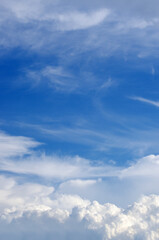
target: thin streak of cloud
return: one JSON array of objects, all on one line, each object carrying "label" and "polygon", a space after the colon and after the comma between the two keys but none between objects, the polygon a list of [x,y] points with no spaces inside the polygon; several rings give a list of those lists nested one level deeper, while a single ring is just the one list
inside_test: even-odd
[{"label": "thin streak of cloud", "polygon": [[154,106],[159,107],[159,101],[155,101],[151,100],[141,97],[130,97],[130,99],[142,102],[149,104]]},{"label": "thin streak of cloud", "polygon": [[43,135],[50,137],[55,140],[59,142],[63,141],[68,142],[89,146],[92,151],[104,152],[108,152],[113,149],[123,149],[126,153],[130,153],[139,157],[143,157],[145,155],[151,154],[152,152],[156,154],[158,153],[158,134],[159,132],[157,128],[151,128],[147,130],[138,129],[130,127],[130,126],[126,129],[120,126],[120,131],[116,131],[110,132],[108,129],[98,130],[94,128],[90,128],[89,126],[81,127],[72,125],[72,127],[60,126],[53,125],[53,127],[49,127],[42,125],[22,123],[17,123],[18,126],[22,127],[26,127],[38,132]]}]

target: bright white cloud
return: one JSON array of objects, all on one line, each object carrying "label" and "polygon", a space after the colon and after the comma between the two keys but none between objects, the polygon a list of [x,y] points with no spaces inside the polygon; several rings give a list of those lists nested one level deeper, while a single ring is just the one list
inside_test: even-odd
[{"label": "bright white cloud", "polygon": [[100,164],[93,165],[92,166],[91,161],[78,157],[78,156],[73,158],[69,157],[66,157],[60,158],[56,156],[34,155],[30,156],[30,157],[17,160],[17,161],[11,159],[7,160],[5,159],[0,161],[0,170],[3,171],[8,171],[13,173],[22,174],[31,174],[47,178],[63,179],[78,178],[103,177],[111,176],[115,176],[119,173],[119,169],[108,165]]},{"label": "bright white cloud", "polygon": [[25,154],[29,154],[31,153],[31,149],[37,147],[40,143],[37,142],[30,138],[25,137],[21,136],[11,136],[6,134],[2,132],[0,132],[0,157],[2,160],[5,156],[6,157],[23,156]]},{"label": "bright white cloud", "polygon": [[[74,207],[83,207],[87,206],[90,202],[82,199],[78,196],[58,194],[53,195],[54,191],[54,187],[49,187],[45,185],[32,183],[18,183],[14,178],[8,177],[0,176],[1,183],[0,188],[0,212],[1,218],[11,221],[12,219],[20,217],[26,212],[30,212],[31,213],[35,212],[39,213],[44,213],[48,211],[50,216],[59,211],[59,215],[60,213],[58,220],[62,220],[64,218],[69,215]],[[61,215],[65,212],[64,216]]]},{"label": "bright white cloud", "polygon": [[75,188],[86,188],[93,185],[97,183],[97,180],[85,180],[78,179],[74,180],[70,180],[61,184],[60,187],[61,188],[65,187],[66,186],[72,187]]},{"label": "bright white cloud", "polygon": [[[159,176],[159,156],[150,155],[135,162],[129,167],[124,167],[120,169],[101,164],[92,164],[88,160],[77,157],[72,158],[68,157],[61,158],[54,156],[37,155],[35,151],[31,153],[28,157],[22,155],[29,153],[29,149],[38,144],[35,141],[28,138],[11,136],[1,133],[2,139],[10,146],[13,139],[15,151],[10,151],[6,154],[1,156],[0,166],[3,173],[0,177],[0,231],[0,238],[8,240],[13,234],[13,239],[20,239],[28,234],[32,234],[40,239],[45,239],[47,236],[62,239],[68,234],[72,240],[80,231],[79,238],[86,239],[95,237],[99,239],[110,239],[114,240],[135,239],[158,240],[158,235],[159,223],[158,219],[159,213],[159,196],[142,197],[141,200],[125,210],[120,208],[113,204],[108,203],[104,204],[86,199],[98,199],[102,196],[106,199],[110,199],[114,204],[114,200],[121,203],[125,201],[125,205],[133,200],[138,198],[143,193],[148,193],[157,192]],[[35,176],[45,177],[45,184],[39,183]],[[56,181],[48,185],[46,179],[56,179]],[[4,171],[10,171],[10,177],[4,176]],[[27,142],[31,143],[21,150],[16,150],[21,148]],[[13,177],[15,173],[26,175],[24,176]],[[25,227],[25,231],[17,231],[19,225],[21,230]],[[27,176],[34,175],[34,179],[30,177],[29,183]],[[99,177],[107,177],[107,179],[100,179]],[[46,221],[48,225],[50,227],[46,229]],[[74,231],[72,228],[72,222],[74,225]]]},{"label": "bright white cloud", "polygon": [[138,160],[137,162],[132,164],[132,166],[128,167],[129,168],[123,170],[121,176],[124,177],[133,177],[137,176],[144,177],[144,176],[151,177],[159,177],[159,155],[155,156],[156,155],[150,155],[148,156]]},{"label": "bright white cloud", "polygon": [[[124,210],[112,204],[108,203],[101,205],[97,201],[91,202],[74,195],[57,195],[52,198],[49,196],[52,190],[50,189],[46,191],[46,188],[42,187],[39,192],[34,184],[27,189],[25,193],[25,183],[24,186],[23,197],[18,189],[22,186],[10,186],[7,190],[3,188],[4,192],[0,195],[7,200],[4,207],[0,211],[0,236],[4,239],[10,238],[18,240],[29,235],[37,236],[33,238],[39,240],[47,238],[56,238],[60,235],[59,239],[63,239],[68,235],[70,239],[74,239],[75,235],[78,235],[78,239],[88,239],[88,232],[93,240],[93,235],[101,239],[123,240],[130,239],[134,239],[157,240],[159,236],[158,230],[159,228],[159,222],[158,218],[159,214],[159,196],[155,195],[142,197],[139,201],[130,206]],[[10,192],[11,198],[8,204],[7,193]],[[33,190],[35,187],[35,192],[33,195]],[[19,201],[21,198],[23,201]]]}]

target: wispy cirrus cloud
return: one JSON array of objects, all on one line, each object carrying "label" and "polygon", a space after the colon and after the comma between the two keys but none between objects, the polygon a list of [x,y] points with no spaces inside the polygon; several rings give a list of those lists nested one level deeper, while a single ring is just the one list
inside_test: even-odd
[{"label": "wispy cirrus cloud", "polygon": [[89,13],[77,12],[62,14],[57,16],[56,21],[59,22],[59,29],[64,30],[71,30],[86,29],[97,25],[103,22],[110,13],[111,12],[107,9],[99,9],[99,10],[92,12]]},{"label": "wispy cirrus cloud", "polygon": [[27,83],[29,82],[31,87],[33,88],[37,88],[41,86],[44,86],[59,92],[68,93],[73,93],[84,94],[85,92],[89,92],[92,90],[98,92],[102,91],[106,91],[108,89],[117,85],[114,80],[110,78],[98,79],[98,78],[95,74],[88,72],[82,72],[78,69],[79,72],[75,73],[70,71],[66,66],[55,66],[47,65],[49,66],[45,66],[38,69],[23,70],[24,78],[21,82]]},{"label": "wispy cirrus cloud", "polygon": [[49,126],[46,125],[22,123],[18,122],[16,126],[24,127],[28,128],[45,136],[51,137],[52,139],[59,143],[64,141],[67,143],[72,143],[80,145],[89,147],[89,151],[98,152],[108,153],[114,150],[118,151],[122,149],[127,155],[128,153],[134,156],[141,157],[152,153],[158,154],[158,128],[150,126],[146,129],[139,129],[128,124],[127,124],[125,129],[125,124],[122,119],[121,123],[119,124],[120,130],[114,128],[113,132],[106,129],[101,129],[103,130],[95,128],[92,124],[91,128],[87,123],[83,125],[70,124],[70,127],[65,125],[57,124],[53,124]]},{"label": "wispy cirrus cloud", "polygon": [[[137,8],[138,4],[137,3],[131,4],[132,8],[125,1],[120,0],[120,5],[109,1],[97,3],[97,1],[93,1],[93,3],[89,4],[83,1],[79,3],[69,2],[61,3],[61,1],[56,1],[52,2],[48,0],[44,2],[38,1],[13,1],[1,1],[0,9],[3,17],[2,17],[0,22],[1,26],[0,31],[2,37],[0,43],[3,48],[13,48],[18,46],[33,51],[46,54],[46,50],[50,55],[50,50],[58,51],[59,52],[63,50],[69,52],[72,54],[98,49],[96,53],[107,56],[110,56],[115,53],[129,51],[131,52],[132,46],[136,55],[144,56],[144,53],[149,54],[154,53],[153,49],[148,48],[155,41],[156,49],[157,51],[156,30],[158,27],[158,21],[157,14],[146,14],[148,10],[143,12],[142,7]],[[133,44],[134,40],[139,45],[138,49]],[[75,31],[70,38],[68,31]],[[150,27],[151,29],[151,36],[147,34]],[[144,2],[140,2],[144,9],[145,5]],[[121,38],[127,43],[125,47]],[[154,0],[154,6],[158,5],[155,0]],[[78,32],[81,30],[86,30],[87,32]],[[152,11],[156,11],[154,7]],[[126,14],[128,10],[130,14]],[[144,38],[144,45],[143,42],[143,36]]]},{"label": "wispy cirrus cloud", "polygon": [[56,91],[65,92],[69,93],[78,89],[79,87],[79,83],[76,78],[61,67],[57,67],[47,66],[43,68],[38,70],[32,70],[26,71],[26,77],[27,81],[29,80],[31,86],[35,87],[39,87],[40,85],[44,85],[56,90]]},{"label": "wispy cirrus cloud", "polygon": [[46,21],[50,22],[54,24],[54,28],[58,30],[65,30],[63,31],[71,30],[86,29],[90,27],[95,26],[99,24],[104,21],[106,17],[110,14],[110,10],[106,8],[96,9],[89,11],[88,9],[84,11],[80,11],[76,10],[73,8],[70,10],[69,8],[63,9],[61,5],[59,5],[56,1],[54,2],[46,1],[45,4],[40,1],[24,1],[18,2],[20,1],[14,1],[14,5],[12,1],[7,1],[9,2],[1,1],[1,7],[5,9],[4,10],[8,11],[8,15],[12,16],[12,15],[20,22],[26,23],[34,21],[41,21],[45,22]]},{"label": "wispy cirrus cloud", "polygon": [[140,97],[135,97],[137,96],[133,97],[130,97],[130,99],[138,101],[152,105],[156,107],[159,107],[159,101],[156,101],[150,100],[146,98]]}]

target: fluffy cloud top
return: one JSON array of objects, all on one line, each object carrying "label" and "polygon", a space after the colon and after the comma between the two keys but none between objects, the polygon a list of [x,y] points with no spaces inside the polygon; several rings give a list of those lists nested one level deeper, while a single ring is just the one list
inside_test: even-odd
[{"label": "fluffy cloud top", "polygon": [[101,205],[96,201],[92,202],[74,195],[57,195],[51,196],[53,189],[39,185],[31,184],[18,185],[11,179],[6,179],[1,177],[2,181],[7,183],[1,194],[0,225],[0,234],[1,238],[6,240],[11,238],[16,240],[23,238],[28,239],[30,235],[36,239],[50,239],[52,238],[67,239],[65,238],[74,239],[77,234],[79,239],[88,239],[88,235],[92,239],[98,238],[99,239],[110,239],[114,240],[133,239],[158,240],[159,236],[159,196],[155,195],[149,196],[145,196],[131,206],[124,210],[112,204],[108,203]]},{"label": "fluffy cloud top", "polygon": [[[131,193],[139,190],[138,197],[143,191],[143,186],[148,187],[148,190],[158,189],[157,183],[159,164],[158,156],[151,155],[139,160],[131,166],[120,169],[115,167],[101,164],[93,164],[88,160],[77,157],[73,158],[68,157],[62,158],[41,155],[29,150],[40,144],[32,139],[24,137],[10,136],[4,133],[1,133],[2,144],[1,148],[7,149],[8,146],[9,151],[2,152],[0,156],[0,166],[1,170],[0,183],[0,237],[5,240],[11,239],[30,239],[31,237],[35,239],[50,239],[54,238],[63,239],[110,239],[119,240],[136,239],[157,240],[159,237],[159,195],[144,196],[137,202],[125,209],[118,207],[111,203],[101,204],[97,201],[88,200],[85,196],[92,196],[92,191],[96,193],[96,199],[98,193],[104,196],[110,195],[108,188],[109,185],[113,199],[122,193],[124,186],[126,193],[121,198],[122,202],[129,194],[132,202]],[[41,177],[44,181],[40,182],[36,177]],[[114,178],[116,179],[118,185],[114,186]],[[148,179],[152,182],[150,187],[147,183]],[[100,179],[107,176],[107,180]],[[130,187],[134,188],[133,192]],[[155,186],[152,186],[153,181]]]}]

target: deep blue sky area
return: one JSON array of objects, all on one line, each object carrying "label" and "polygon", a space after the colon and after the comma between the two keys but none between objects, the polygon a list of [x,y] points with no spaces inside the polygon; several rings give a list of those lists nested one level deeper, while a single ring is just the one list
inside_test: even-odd
[{"label": "deep blue sky area", "polygon": [[[152,151],[150,144],[145,148],[145,134],[152,138],[151,128],[155,130],[158,126],[158,109],[153,106],[134,100],[135,96],[156,100],[158,95],[158,64],[157,59],[152,57],[144,59],[134,56],[133,52],[126,56],[120,51],[114,56],[100,56],[98,52],[93,50],[71,56],[72,49],[68,49],[67,56],[70,59],[64,59],[63,66],[59,65],[64,57],[65,52],[67,49],[63,49],[62,57],[60,52],[60,56],[52,50],[41,55],[35,51],[31,52],[18,47],[18,48],[7,50],[7,53],[2,55],[0,61],[0,66],[1,78],[0,83],[1,87],[0,104],[1,122],[2,130],[15,135],[21,135],[33,138],[43,143],[40,150],[52,153],[56,153],[72,155],[76,155],[97,160],[107,161],[111,160],[115,161],[117,165],[123,165],[133,158]],[[54,69],[60,69],[61,73],[51,72],[50,76],[46,75],[43,76],[42,70],[48,67]],[[58,77],[60,81],[66,82],[66,85],[59,84],[54,82]],[[136,146],[132,142],[139,139],[141,146]],[[122,144],[118,147],[118,140]],[[34,76],[28,74],[34,72]],[[131,146],[125,146],[130,143]],[[156,147],[154,152],[157,153]],[[62,67],[66,70],[61,70]]]}]

